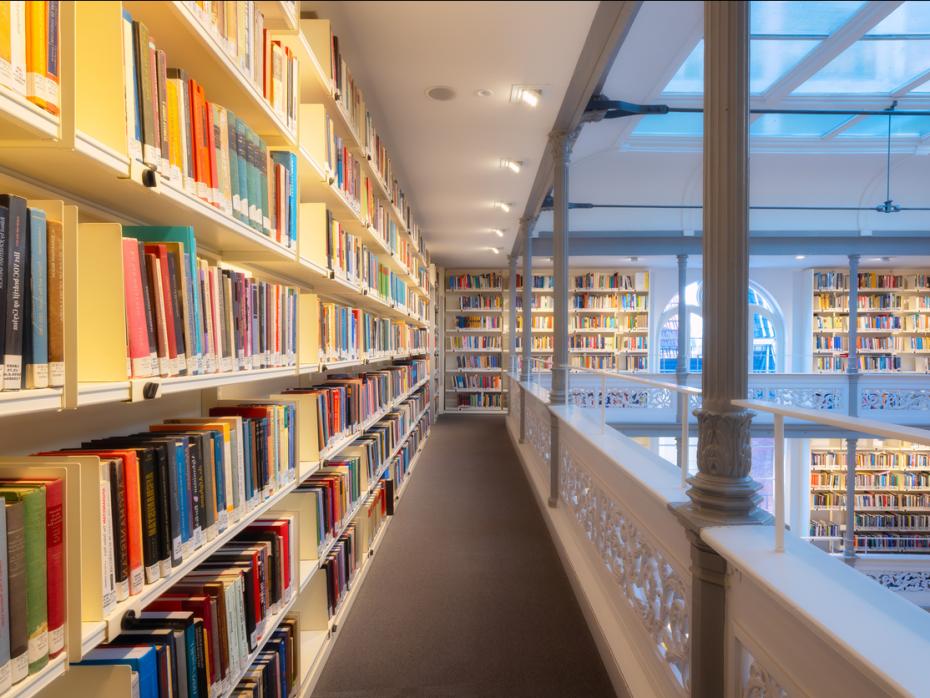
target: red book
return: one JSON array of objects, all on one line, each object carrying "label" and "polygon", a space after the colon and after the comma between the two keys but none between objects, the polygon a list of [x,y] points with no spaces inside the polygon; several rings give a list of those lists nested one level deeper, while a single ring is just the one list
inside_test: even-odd
[{"label": "red book", "polygon": [[149,345],[144,294],[142,283],[138,241],[133,238],[122,238],[124,292],[125,300],[129,356],[131,368],[131,376],[137,378],[151,376],[152,363],[151,359],[152,349]]},{"label": "red book", "polygon": [[46,503],[47,613],[49,657],[57,656],[64,648],[64,627],[66,611],[65,598],[64,523],[64,501],[63,480],[54,478],[14,479],[15,484],[34,485],[41,485],[45,486]]},{"label": "red book", "polygon": [[290,533],[290,521],[286,519],[259,519],[250,524],[247,530],[252,529],[263,531],[271,531],[281,538],[282,544],[281,543],[284,588],[289,589],[291,585]]},{"label": "red book", "polygon": [[166,314],[162,285],[160,264],[156,255],[149,253],[145,253],[148,276],[149,294],[157,341],[157,353],[161,375],[170,375],[171,361],[169,353]]},{"label": "red book", "polygon": [[[207,155],[209,171],[209,185],[212,192],[216,192],[219,186],[217,172],[217,164],[214,127],[213,115],[213,111],[205,98],[204,93],[202,88],[200,88],[202,102],[204,109],[205,128],[207,145]],[[217,196],[211,195],[211,202],[215,207],[220,207],[220,203]]]},{"label": "red book", "polygon": [[160,271],[161,299],[164,309],[164,319],[167,336],[167,347],[171,373],[176,373],[180,370],[177,364],[178,354],[176,327],[174,322],[175,314],[171,292],[168,254],[166,244],[145,244],[145,251],[147,255],[153,255],[157,258],[157,262]]}]

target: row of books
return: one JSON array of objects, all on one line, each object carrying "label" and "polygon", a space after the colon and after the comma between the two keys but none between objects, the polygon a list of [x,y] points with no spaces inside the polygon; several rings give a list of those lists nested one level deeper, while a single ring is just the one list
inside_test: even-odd
[{"label": "row of books", "polygon": [[503,301],[501,296],[481,295],[476,295],[472,296],[460,296],[458,310],[502,310],[503,306]]},{"label": "row of books", "polygon": [[500,330],[502,327],[501,316],[458,315],[454,317],[454,327],[458,329],[479,329]]},{"label": "row of books", "polygon": [[101,566],[103,615],[111,613],[117,603],[142,592],[146,585],[154,584],[263,501],[295,479],[297,467],[295,406],[284,401],[248,405],[222,404],[209,410],[208,416],[173,419],[151,426],[147,432],[87,441],[77,447],[41,454],[45,457],[85,458],[98,465],[103,513],[101,532],[102,555]]},{"label": "row of books", "polygon": [[576,274],[573,278],[573,290],[580,291],[589,289],[606,290],[626,290],[647,291],[649,286],[649,272],[637,272],[630,274],[624,274],[620,272],[609,273],[603,272],[589,272],[582,274]]},{"label": "row of books", "polygon": [[[532,331],[543,330],[543,331],[547,330],[552,331],[554,328],[554,318],[550,316],[535,316],[532,318],[531,329]],[[516,318],[517,331],[522,332],[523,321],[522,316],[518,314]]]},{"label": "row of books", "polygon": [[857,552],[893,552],[916,553],[930,553],[930,537],[923,535],[908,534],[904,535],[891,533],[869,533],[867,534],[855,534],[854,539],[855,548]]},{"label": "row of books", "polygon": [[4,4],[4,12],[0,13],[0,86],[24,97],[49,113],[58,115],[60,108],[59,84],[60,80],[60,3],[56,0],[31,0],[27,2],[16,0]]},{"label": "row of books", "polygon": [[234,60],[245,77],[253,84],[291,132],[296,132],[297,114],[300,96],[299,63],[288,47],[273,39],[265,24],[265,17],[254,0],[234,0],[230,2],[199,2],[187,0],[185,4],[192,10],[192,14],[213,36],[230,58]]},{"label": "row of books", "polygon": [[[427,414],[411,431],[410,435],[390,465],[385,476],[386,492],[390,500],[394,500],[408,475],[417,452],[424,440],[430,427],[430,418]],[[392,505],[390,512],[394,513]]]},{"label": "row of books", "polygon": [[593,355],[577,354],[570,356],[570,366],[577,368],[581,368],[603,370],[613,369],[617,366],[613,355]]},{"label": "row of books", "polygon": [[212,265],[198,257],[193,228],[136,227],[128,226],[123,228],[122,254],[130,375],[134,377],[192,375],[293,365],[296,360],[297,323],[297,289],[258,280],[245,273]]},{"label": "row of books", "polygon": [[497,272],[486,272],[482,273],[473,273],[449,274],[447,278],[447,290],[453,291],[477,289],[478,290],[500,290],[502,287],[502,275]]},{"label": "row of books", "polygon": [[384,318],[360,309],[333,302],[324,301],[319,304],[320,362],[358,361],[364,358],[377,358],[401,351],[426,351],[428,334],[426,330],[399,320]]},{"label": "row of books", "polygon": [[608,315],[597,315],[593,316],[580,315],[573,316],[571,330],[588,329],[618,329],[617,317]]},{"label": "row of books", "polygon": [[648,350],[647,336],[640,335],[639,336],[627,337],[622,337],[620,349],[622,351],[635,351],[639,352]]},{"label": "row of books", "polygon": [[[544,275],[534,274],[532,278],[532,284],[531,288],[535,290],[550,290],[554,289],[554,275]],[[516,286],[519,292],[521,292],[523,288],[523,275],[519,273],[516,276]]]},{"label": "row of books", "polygon": [[[877,493],[868,493],[864,494],[856,494],[854,501],[856,509],[883,509],[888,510],[917,509],[922,510],[930,508],[930,495],[924,494]],[[812,508],[837,509],[846,509],[846,495],[833,492],[827,493],[812,493]]]},{"label": "row of books", "polygon": [[470,375],[462,374],[453,376],[453,387],[457,389],[471,389],[498,390],[502,388],[502,380],[499,374],[489,374],[485,375],[479,374],[472,374]]},{"label": "row of books", "polygon": [[456,335],[447,337],[449,343],[448,348],[452,350],[461,350],[465,349],[502,351],[501,337],[478,335]]},{"label": "row of books", "polygon": [[503,398],[503,394],[499,393],[456,393],[456,407],[483,408],[502,408],[504,405]]},{"label": "row of books", "polygon": [[575,349],[617,350],[616,344],[614,335],[605,335],[599,334],[597,335],[573,335],[569,336],[569,349]]},{"label": "row of books", "polygon": [[[532,336],[531,349],[534,351],[553,351],[553,338],[551,335],[541,336],[536,336]],[[517,336],[516,341],[516,347],[517,351],[521,351],[523,346],[522,336]]]},{"label": "row of books", "polygon": [[[866,473],[858,472],[855,476],[855,486],[857,490],[878,489],[900,489],[905,490],[930,488],[930,473],[924,472],[904,472],[891,470],[882,472]],[[819,472],[815,471],[811,473],[811,487],[846,490],[846,475],[842,473]]]},{"label": "row of books", "polygon": [[[225,695],[233,690],[242,676],[247,683],[252,673],[246,662],[250,654],[260,649],[259,659],[271,659],[296,635],[297,619],[285,617],[279,625],[272,621],[292,599],[299,584],[296,513],[282,513],[270,518],[257,519],[138,614],[124,618],[121,634],[109,643],[88,652],[77,666],[129,665],[140,698]],[[286,672],[292,682],[296,679],[296,657],[291,656],[290,668]]]},{"label": "row of books", "polygon": [[0,390],[16,390],[64,386],[65,376],[64,337],[64,254],[62,222],[48,219],[45,210],[27,206],[26,199],[4,193],[0,198],[0,316],[2,323],[0,334],[0,363],[2,376]]},{"label": "row of books", "polygon": [[501,357],[497,354],[488,354],[486,355],[459,355],[455,357],[455,367],[459,369],[501,369]]},{"label": "row of books", "polygon": [[[532,299],[531,310],[545,310],[550,311],[554,310],[554,297],[551,295],[534,295]],[[522,295],[517,295],[517,309],[522,311],[523,305]]]},{"label": "row of books", "polygon": [[202,87],[181,68],[168,68],[168,55],[157,47],[146,26],[124,12],[124,59],[126,74],[127,126],[131,157],[142,162],[181,189],[221,210],[232,218],[271,238],[284,247],[295,248],[297,233],[297,172],[296,155],[286,151],[271,152],[265,143],[244,121],[222,106],[208,101]]},{"label": "row of books", "polygon": [[256,658],[230,695],[234,698],[287,698],[294,695],[299,685],[300,645],[300,634],[298,630],[298,621],[296,617],[288,616],[283,619],[280,625],[266,642],[264,649]]}]

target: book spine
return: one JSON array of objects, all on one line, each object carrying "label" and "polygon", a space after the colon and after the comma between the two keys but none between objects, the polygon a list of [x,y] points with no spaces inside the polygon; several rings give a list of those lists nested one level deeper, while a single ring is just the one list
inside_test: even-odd
[{"label": "book spine", "polygon": [[9,212],[5,267],[5,290],[6,301],[5,308],[6,324],[3,360],[3,390],[19,390],[22,385],[22,349],[25,319],[24,315],[25,279],[28,267],[27,252],[27,219],[25,198],[4,194],[0,199],[0,205],[5,205]]},{"label": "book spine", "polygon": [[10,645],[10,617],[9,580],[9,560],[7,546],[7,521],[5,507],[0,512],[0,693],[7,691],[12,684]]},{"label": "book spine", "polygon": [[183,561],[182,544],[182,518],[184,514],[181,503],[182,490],[179,480],[179,462],[183,463],[187,456],[186,443],[182,441],[177,443],[171,451],[166,475],[167,479],[169,531],[170,537],[169,543],[171,567],[179,567]]},{"label": "book spine", "polygon": [[161,155],[162,151],[162,136],[161,115],[159,95],[159,84],[158,51],[153,39],[149,35],[148,49],[145,55],[148,63],[148,71],[149,89],[148,96],[150,103],[148,107],[152,117],[153,138],[152,145],[153,149],[154,169],[164,172]]},{"label": "book spine", "polygon": [[28,676],[27,592],[26,565],[25,515],[23,501],[7,501],[5,506],[7,540],[9,603],[9,633],[11,665],[11,680],[14,685]]},{"label": "book spine", "polygon": [[29,208],[27,212],[29,227],[29,250],[28,254],[30,269],[27,293],[31,303],[31,330],[25,334],[29,340],[29,352],[24,355],[26,388],[45,388],[49,386],[48,335],[48,280],[47,229],[45,212],[41,209]]},{"label": "book spine", "polygon": [[181,290],[181,281],[178,274],[176,255],[168,251],[163,262],[166,273],[172,313],[172,323],[174,328],[175,342],[177,352],[176,363],[178,374],[183,375],[187,373],[187,358],[185,338],[185,329],[183,301],[183,294]]},{"label": "book spine", "polygon": [[159,455],[156,460],[156,496],[158,535],[158,560],[161,577],[166,577],[171,573],[172,547],[173,540],[171,526],[171,515],[169,475],[169,463],[167,458],[163,458]]},{"label": "book spine", "polygon": [[152,376],[151,354],[147,327],[145,301],[141,276],[138,242],[133,238],[124,238],[122,242],[123,252],[123,270],[129,357],[130,355],[132,377],[139,378]]},{"label": "book spine", "polygon": [[47,285],[48,341],[49,387],[60,387],[64,385],[64,320],[63,237],[62,222],[53,220],[47,220]]},{"label": "book spine", "polygon": [[117,459],[112,459],[110,463],[110,503],[113,525],[112,535],[113,539],[113,552],[116,586],[116,601],[123,601],[129,597],[129,578],[128,537],[125,481],[121,462]]},{"label": "book spine", "polygon": [[146,330],[148,337],[150,367],[148,375],[153,376],[158,376],[160,372],[158,348],[158,337],[156,329],[156,308],[151,291],[149,261],[145,253],[144,243],[141,240],[137,241],[140,272],[140,282],[142,289],[144,304]]},{"label": "book spine", "polygon": [[[141,495],[140,470],[138,462],[138,454],[132,458],[124,458],[122,465],[126,496],[125,503],[127,514],[127,549],[129,572],[128,576],[130,596],[141,593],[144,583],[142,510],[143,502]],[[51,631],[51,610],[50,612],[50,633]]]},{"label": "book spine", "polygon": [[49,651],[48,636],[47,578],[46,490],[43,486],[33,488],[23,496],[26,558],[28,663],[30,675],[36,673],[47,664]]},{"label": "book spine", "polygon": [[101,552],[102,603],[104,616],[110,613],[116,605],[116,578],[113,527],[114,523],[111,504],[110,473],[110,467],[108,461],[102,460],[100,464],[99,497],[100,508]]},{"label": "book spine", "polygon": [[239,183],[239,157],[236,133],[237,133],[236,118],[233,112],[227,111],[226,119],[227,123],[227,148],[229,163],[229,181],[231,212],[236,220],[241,220],[240,208],[241,202]]},{"label": "book spine", "polygon": [[151,66],[149,58],[149,36],[147,27],[139,21],[133,21],[133,29],[135,76],[136,89],[138,100],[136,107],[136,114],[141,126],[140,130],[142,146],[143,162],[150,167],[157,168],[160,158],[160,145],[156,145],[156,137],[155,114],[152,107],[153,100]]},{"label": "book spine", "polygon": [[59,479],[50,480],[45,484],[46,500],[46,528],[48,651],[49,657],[56,657],[64,648],[64,629],[66,613],[65,598],[64,517],[64,508],[63,481]]},{"label": "book spine", "polygon": [[10,87],[16,93],[25,96],[27,92],[27,70],[26,11],[25,2],[9,2],[10,10],[10,43],[11,81]]},{"label": "book spine", "polygon": [[46,38],[46,2],[34,0],[27,0],[26,4],[26,98],[41,108],[46,109],[46,51],[47,47]]},{"label": "book spine", "polygon": [[202,547],[204,535],[206,514],[206,506],[204,476],[204,464],[202,451],[198,446],[191,450],[189,485],[193,494],[192,503],[192,516],[194,549]]},{"label": "book spine", "polygon": [[214,113],[213,104],[207,101],[204,96],[203,101],[204,107],[206,144],[207,148],[206,152],[209,190],[208,199],[214,207],[221,208],[218,178],[218,162],[216,140],[216,136],[214,128]]},{"label": "book spine", "polygon": [[264,140],[259,137],[258,142],[257,156],[258,160],[261,204],[262,225],[262,229],[265,234],[273,237],[274,235],[271,218],[271,210],[269,198],[270,192],[272,188],[269,181],[268,152]]},{"label": "book spine", "polygon": [[123,34],[123,55],[125,78],[125,102],[127,131],[128,153],[131,158],[138,161],[143,161],[142,128],[138,107],[140,100],[136,70],[137,66],[134,44],[134,30],[132,18],[129,12],[124,10],[122,24]]},{"label": "book spine", "polygon": [[59,90],[60,74],[60,0],[47,0],[46,23],[46,53],[45,88],[46,110],[53,114],[60,114],[60,94]]},{"label": "book spine", "polygon": [[139,471],[140,500],[142,512],[142,521],[143,541],[142,550],[144,575],[146,583],[151,584],[159,580],[161,575],[159,565],[159,532],[157,508],[157,479],[155,461],[154,457],[140,458]]},{"label": "book spine", "polygon": [[165,51],[156,49],[155,54],[157,77],[155,85],[157,89],[157,98],[159,134],[160,170],[167,178],[171,173],[168,116],[167,75],[167,57]]}]

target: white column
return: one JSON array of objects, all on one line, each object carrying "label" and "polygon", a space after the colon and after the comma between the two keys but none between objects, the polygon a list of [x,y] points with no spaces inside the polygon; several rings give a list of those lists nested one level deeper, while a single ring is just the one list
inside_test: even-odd
[{"label": "white column", "polygon": [[[676,370],[677,385],[682,386],[687,385],[687,377],[689,366],[689,344],[688,313],[685,295],[687,283],[687,265],[688,255],[680,253],[677,257],[678,271],[678,295],[679,301],[677,310],[678,322],[678,332]],[[679,405],[678,412],[681,423],[678,441],[678,464],[684,478],[688,468],[689,443],[690,439],[688,426],[689,418],[688,402],[690,397],[686,394],[678,393],[677,400]],[[662,331],[659,327],[656,336]]]},{"label": "white column", "polygon": [[564,131],[553,131],[550,136],[554,157],[553,249],[552,253],[554,281],[553,364],[550,404],[566,404],[568,384],[567,365],[569,361],[568,340],[568,237],[569,161],[572,139],[572,134]]},{"label": "white column", "polygon": [[858,341],[858,306],[859,286],[858,281],[859,263],[860,255],[849,255],[848,310],[848,327],[847,338],[849,346],[846,371],[848,382],[848,415],[853,416],[858,416],[858,382],[859,376],[857,339]]},{"label": "white column", "polygon": [[525,382],[529,380],[532,355],[531,351],[532,303],[532,241],[529,229],[522,229],[523,239],[523,288],[522,299],[523,303],[522,314],[522,354],[521,381]]},{"label": "white column", "polygon": [[516,326],[517,310],[516,303],[517,295],[516,291],[517,263],[517,255],[512,253],[508,258],[509,265],[508,296],[508,352],[510,364],[510,372],[515,374],[517,365],[516,342]]}]

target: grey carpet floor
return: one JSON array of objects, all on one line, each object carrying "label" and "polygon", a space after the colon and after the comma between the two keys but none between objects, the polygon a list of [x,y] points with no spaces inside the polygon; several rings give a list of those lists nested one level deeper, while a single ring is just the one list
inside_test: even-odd
[{"label": "grey carpet floor", "polygon": [[615,694],[507,433],[502,416],[444,415],[435,426],[394,518],[371,562],[371,568],[345,623],[338,629],[335,644],[314,693],[315,698],[422,697],[601,697]]}]

